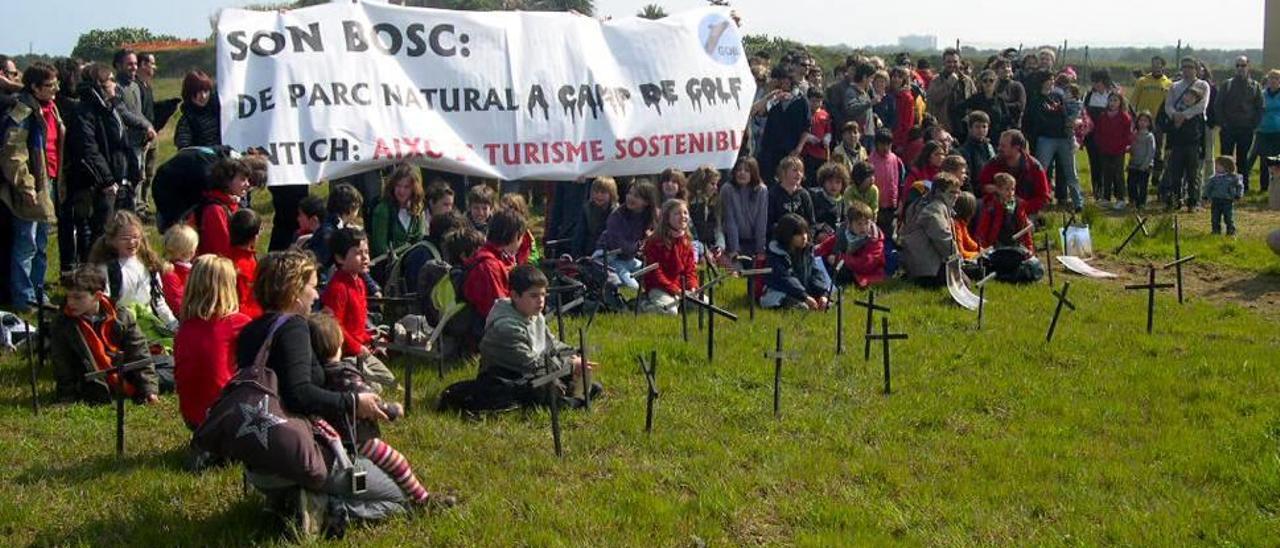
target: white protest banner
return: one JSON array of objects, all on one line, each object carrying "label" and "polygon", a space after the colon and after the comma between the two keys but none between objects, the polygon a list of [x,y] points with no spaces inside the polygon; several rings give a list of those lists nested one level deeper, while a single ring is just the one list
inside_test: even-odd
[{"label": "white protest banner", "polygon": [[632,18],[602,22],[578,14],[542,12],[471,12],[415,8],[357,1],[332,3],[279,13],[222,9],[217,24],[217,76],[223,141],[234,148],[263,147],[273,159],[269,174],[272,184],[313,183],[403,161],[465,174],[503,179],[569,180],[579,176],[652,174],[673,167],[688,171],[705,164],[730,168],[741,144],[755,90],[738,30],[725,8],[704,8],[654,21]]}]

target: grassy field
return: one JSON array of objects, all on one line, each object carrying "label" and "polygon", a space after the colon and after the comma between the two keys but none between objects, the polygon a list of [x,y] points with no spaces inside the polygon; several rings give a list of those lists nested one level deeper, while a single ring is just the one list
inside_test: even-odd
[{"label": "grassy field", "polygon": [[[565,456],[554,457],[547,412],[516,413],[473,420],[429,410],[440,388],[474,374],[474,364],[459,364],[441,380],[426,366],[413,379],[418,402],[411,416],[384,429],[388,440],[408,456],[428,487],[458,489],[464,502],[452,511],[397,520],[349,532],[346,543],[364,545],[690,545],[1013,544],[1275,545],[1280,523],[1280,373],[1277,368],[1276,306],[1257,305],[1280,294],[1280,268],[1258,236],[1280,225],[1280,215],[1259,209],[1256,198],[1244,210],[1240,238],[1208,236],[1208,213],[1184,219],[1184,253],[1199,255],[1203,269],[1250,282],[1261,293],[1235,297],[1197,290],[1180,306],[1169,291],[1158,295],[1155,335],[1145,335],[1146,293],[1122,290],[1122,282],[1068,278],[1077,311],[1065,311],[1053,343],[1043,342],[1054,304],[1048,284],[991,287],[984,330],[975,330],[975,315],[951,304],[945,293],[891,283],[876,296],[892,308],[892,328],[911,335],[893,347],[893,395],[883,395],[878,348],[863,362],[859,309],[846,310],[846,355],[834,355],[835,314],[762,313],[748,321],[741,280],[731,282],[720,298],[744,317],[737,323],[718,322],[718,359],[706,363],[704,336],[691,322],[691,343],[681,342],[678,319],[624,315],[598,318],[590,334],[607,396],[589,411],[564,415]],[[172,395],[150,409],[128,406],[129,447],[123,460],[113,456],[113,408],[47,404],[37,417],[30,413],[26,361],[8,355],[0,361],[0,532],[12,545],[231,545],[284,543],[278,526],[243,489],[235,466],[196,477],[181,470],[181,455],[188,438]],[[1099,263],[1118,268],[1171,260],[1171,234],[1163,229],[1116,257],[1105,252]],[[645,386],[634,357],[657,350],[660,396],[654,433],[643,434]],[[781,417],[772,415],[772,362],[763,356],[779,327],[798,358],[784,364]],[[1132,225],[1128,217],[1088,210],[1098,250],[1112,250]],[[47,403],[54,388],[46,370],[39,388]],[[1198,289],[1212,283],[1196,270]],[[1152,227],[1170,222],[1156,214]]]}]

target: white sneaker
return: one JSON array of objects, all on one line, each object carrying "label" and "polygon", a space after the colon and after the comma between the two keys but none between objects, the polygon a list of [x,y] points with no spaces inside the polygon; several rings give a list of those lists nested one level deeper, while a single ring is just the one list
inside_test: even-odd
[{"label": "white sneaker", "polygon": [[1122,211],[1126,209],[1128,204],[1123,200],[1119,200],[1114,203],[1113,209],[1117,211]]}]

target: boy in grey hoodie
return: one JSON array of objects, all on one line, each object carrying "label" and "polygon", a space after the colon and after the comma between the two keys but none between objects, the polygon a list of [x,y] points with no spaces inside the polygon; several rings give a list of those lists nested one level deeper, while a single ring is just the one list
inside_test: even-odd
[{"label": "boy in grey hoodie", "polygon": [[[568,364],[572,370],[559,379],[560,389],[581,397],[581,382],[576,382],[583,366],[581,356],[570,346],[556,339],[548,327],[542,312],[545,306],[549,281],[543,273],[532,265],[521,265],[514,268],[509,275],[510,298],[496,301],[487,319],[480,347],[481,360],[479,376],[518,385]],[[540,398],[536,394],[515,395],[523,403],[532,403],[525,397]],[[593,383],[593,394],[598,390]]]}]

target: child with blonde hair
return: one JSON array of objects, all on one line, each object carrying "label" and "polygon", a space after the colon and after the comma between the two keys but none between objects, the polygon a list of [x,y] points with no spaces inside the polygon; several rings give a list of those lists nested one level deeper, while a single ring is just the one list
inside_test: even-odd
[{"label": "child with blonde hair", "polygon": [[689,197],[688,208],[692,225],[691,230],[696,260],[701,261],[704,256],[713,261],[718,261],[725,246],[725,239],[721,227],[721,214],[719,200],[720,172],[710,165],[704,165],[693,171],[688,180],[688,189]]},{"label": "child with blonde hair", "polygon": [[196,259],[191,269],[181,313],[182,320],[174,344],[175,379],[180,411],[186,425],[193,430],[202,425],[208,410],[216,400],[225,384],[233,377],[237,369],[235,358],[236,340],[242,328],[251,321],[250,317],[239,312],[239,301],[236,283],[237,274],[231,259],[206,253]]},{"label": "child with blonde hair", "polygon": [[172,265],[172,270],[161,275],[164,300],[171,310],[181,310],[185,285],[187,281],[198,244],[198,235],[194,228],[186,224],[180,223],[172,226],[165,232],[163,243],[164,247],[165,257]]}]

